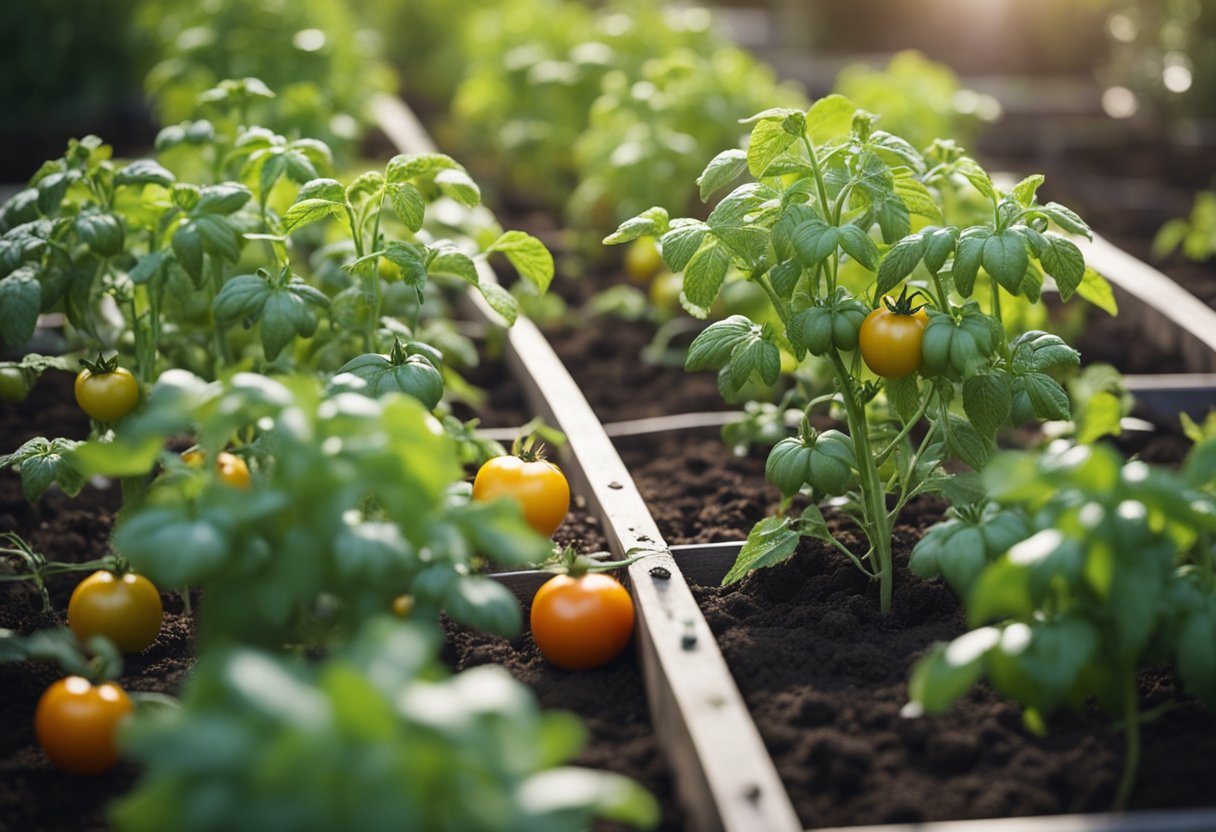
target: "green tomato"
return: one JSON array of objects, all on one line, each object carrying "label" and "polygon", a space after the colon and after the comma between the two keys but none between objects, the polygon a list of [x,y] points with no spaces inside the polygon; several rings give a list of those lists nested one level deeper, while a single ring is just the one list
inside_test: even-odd
[{"label": "green tomato", "polygon": [[766,479],[778,488],[785,497],[794,496],[805,484],[827,495],[840,495],[846,492],[853,483],[856,464],[855,452],[850,437],[836,430],[829,430],[807,438],[787,438],[778,443],[771,451],[766,464]]},{"label": "green tomato", "polygon": [[16,403],[20,403],[26,399],[32,387],[24,371],[16,367],[1,367],[0,372],[0,400]]}]

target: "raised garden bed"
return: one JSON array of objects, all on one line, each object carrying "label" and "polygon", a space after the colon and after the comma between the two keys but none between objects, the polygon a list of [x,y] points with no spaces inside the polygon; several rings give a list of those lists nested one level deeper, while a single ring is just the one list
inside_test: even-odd
[{"label": "raised garden bed", "polygon": [[[698,653],[703,648],[700,615],[684,617],[684,636],[680,639],[689,649],[671,650],[676,637],[673,620],[685,615],[683,582],[675,583],[677,572],[656,593],[656,580],[646,567],[652,563],[667,565],[667,557],[656,555],[629,569],[642,627],[638,645],[661,744],[671,760],[678,791],[693,828],[716,829],[798,829],[807,824],[838,823],[836,815],[821,815],[813,802],[809,811],[800,797],[794,801],[802,812],[800,819],[792,815],[790,804],[783,795],[773,796],[754,775],[767,775],[769,767],[762,759],[756,770],[745,765],[744,757],[754,753],[750,746],[750,721],[745,719],[741,726],[746,739],[726,740],[739,725],[732,702],[712,701],[731,690],[722,687],[716,646],[708,660],[695,666],[688,662],[688,653]],[[566,378],[552,385],[553,376],[560,374],[543,371],[544,387],[535,391],[537,410],[553,417],[573,437],[572,452],[576,461],[575,480],[586,480],[588,493],[603,499],[598,508],[604,513],[607,526],[623,539],[613,541],[613,548],[623,552],[630,542],[660,545],[660,532],[673,535],[672,540],[729,537],[732,522],[744,533],[758,512],[762,516],[771,506],[759,492],[738,508],[728,523],[712,519],[680,528],[671,517],[663,521],[660,530],[640,505],[631,483],[623,481],[617,455],[601,456],[580,452],[593,444],[582,428],[593,428],[580,401],[569,409],[566,400],[575,398]],[[949,636],[950,623],[959,627],[959,617],[950,592],[938,584],[905,583],[907,616],[920,614],[931,624],[947,624],[939,633],[930,626],[929,633],[916,647],[911,642],[901,642],[903,665],[892,671],[890,663],[857,661],[862,673],[882,677],[899,695],[888,694],[896,711],[903,704],[907,664],[914,652],[925,647],[929,639]],[[872,763],[857,762],[860,753],[846,741],[824,736],[810,743],[801,739],[790,740],[787,732],[785,744],[801,751],[819,771],[803,777],[849,792],[864,778]],[[1132,813],[1118,816],[1095,815],[1074,818],[1045,817],[1025,822],[1024,829],[1110,828],[1109,829],[1197,829],[1212,825],[1214,816],[1208,812]],[[986,808],[956,808],[956,817],[993,813],[1040,813],[1053,811],[1092,810],[1100,806],[1106,775],[1098,775],[1094,791],[1078,798],[1066,798],[1064,804],[1039,801],[1033,796],[1018,806],[1004,801],[1008,795],[996,794]],[[717,580],[734,559],[730,545],[711,546],[709,551],[696,548],[675,551],[675,561],[707,582]],[[668,493],[679,488],[672,488],[671,471],[679,468],[678,457],[661,457],[664,451],[645,448],[639,454],[642,473],[638,476],[643,495],[650,489],[655,497],[666,484]],[[867,604],[855,573],[837,578],[838,569],[812,554],[809,566],[805,555],[783,568],[826,578],[854,600],[845,604]],[[747,610],[762,602],[740,597],[742,590],[696,589],[701,601],[721,596],[728,611],[720,614],[717,607],[709,603],[716,632],[726,633],[728,619],[744,617]],[[774,621],[773,630],[787,629],[789,617],[804,617],[822,629],[824,618],[836,618],[836,629],[850,630],[849,615],[861,622],[855,609],[787,612],[781,621]],[[509,354],[514,361],[529,362],[542,351],[536,332],[526,325],[511,331]],[[960,766],[959,760],[976,744],[964,738],[955,749],[950,742],[933,743],[932,764],[947,769]],[[406,141],[427,141],[416,124],[400,112],[398,103],[385,103],[382,112],[399,127]],[[936,807],[930,811],[912,809],[895,801],[886,808],[874,810],[888,821],[937,818]],[[654,446],[658,448],[694,445],[692,466],[704,481],[720,476],[704,456],[697,462],[696,443],[685,438],[662,440],[670,444]],[[748,580],[790,597],[790,583],[783,572],[762,573]],[[902,543],[909,546],[914,535],[938,517],[941,506],[925,506],[926,514],[910,526],[901,528]],[[734,460],[739,477],[730,487],[732,494],[746,489],[738,487],[749,476],[757,473],[757,460]],[[697,721],[715,713],[717,736],[699,742]],[[978,829],[1024,828],[1002,820],[967,827]],[[1061,778],[1068,780],[1058,767],[1048,779],[1051,791],[1061,792]],[[539,576],[520,574],[505,577],[517,585],[535,584]],[[661,458],[669,479],[664,483],[662,472],[657,465],[652,471],[645,469],[649,459]],[[695,499],[708,500],[722,495],[712,485]],[[929,754],[926,732],[911,743],[921,745],[920,755]],[[753,641],[753,635],[730,636],[742,645]],[[721,771],[725,765],[718,754],[731,757],[730,773]],[[672,717],[683,723],[674,731],[664,723]],[[708,702],[705,699],[705,687],[720,688]],[[816,713],[817,705],[797,705],[798,709]],[[626,458],[631,454],[628,443],[636,440],[622,440]],[[729,720],[721,720],[722,709],[732,710]],[[590,459],[596,461],[593,472],[584,467]],[[1149,796],[1142,805],[1161,805]],[[742,791],[748,797],[740,806],[737,795]],[[973,797],[985,789],[972,786]],[[850,659],[837,659],[838,664],[850,665]],[[906,733],[917,735],[919,728],[909,728]],[[863,823],[878,818],[863,815]],[[836,709],[852,713],[853,709],[837,706]],[[873,610],[863,618],[874,621]],[[900,618],[879,625],[880,630]],[[911,788],[926,788],[923,781]],[[783,699],[783,707],[795,707]],[[986,780],[977,781],[983,786],[991,785]],[[836,682],[843,689],[849,682]],[[882,665],[882,675],[874,669]],[[692,681],[680,670],[696,678]]]}]

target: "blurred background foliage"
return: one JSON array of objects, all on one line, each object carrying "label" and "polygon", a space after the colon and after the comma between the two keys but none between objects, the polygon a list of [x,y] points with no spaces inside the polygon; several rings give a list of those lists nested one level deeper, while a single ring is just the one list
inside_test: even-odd
[{"label": "blurred background foliage", "polygon": [[[1180,121],[1205,128],[1216,115],[1216,0],[790,0],[724,0],[710,11],[658,0],[15,0],[0,3],[1,90],[0,153],[4,181],[24,180],[71,136],[97,131],[128,155],[147,150],[157,126],[197,116],[197,95],[223,78],[258,77],[278,94],[268,126],[287,137],[314,136],[333,144],[340,160],[353,156],[369,124],[368,101],[378,91],[399,91],[427,117],[433,130],[477,172],[511,170],[512,180],[498,183],[528,204],[560,210],[572,226],[603,230],[692,180],[713,151],[740,142],[745,132],[736,120],[768,106],[793,105],[836,88],[866,108],[885,113],[883,126],[923,144],[942,134],[971,147],[1002,109],[986,91],[1005,89],[993,80],[1017,77],[1022,101],[1049,100],[1072,80],[1094,99],[1093,113],[1153,126]],[[800,79],[803,90],[777,82],[778,75]]]}]

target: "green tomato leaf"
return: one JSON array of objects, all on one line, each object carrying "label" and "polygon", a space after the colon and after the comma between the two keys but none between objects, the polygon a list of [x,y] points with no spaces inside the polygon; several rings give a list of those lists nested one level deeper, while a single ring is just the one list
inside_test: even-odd
[{"label": "green tomato leaf", "polygon": [[803,264],[812,268],[821,263],[834,253],[840,243],[841,231],[838,227],[830,226],[817,218],[801,223],[792,233],[791,242]]},{"label": "green tomato leaf", "polygon": [[713,193],[731,183],[748,170],[748,157],[747,152],[741,149],[730,149],[720,153],[712,159],[697,180],[701,201],[706,202]]},{"label": "green tomato leaf", "polygon": [[963,383],[963,404],[967,417],[982,436],[992,437],[998,428],[1008,420],[1012,401],[1012,387],[1008,375],[1002,371],[992,371],[969,376]]},{"label": "green tomato leaf", "polygon": [[446,600],[445,611],[454,621],[505,638],[512,638],[518,635],[522,627],[522,617],[519,604],[513,593],[502,584],[488,577],[473,576],[460,578],[455,584],[451,593]]},{"label": "green tomato leaf", "polygon": [[791,517],[767,517],[754,526],[731,569],[723,579],[722,585],[726,586],[737,582],[756,569],[781,563],[793,555],[800,539],[799,533],[791,528]]},{"label": "green tomato leaf", "polygon": [[924,255],[925,240],[922,235],[916,234],[900,240],[887,251],[879,266],[875,292],[880,296],[890,292],[915,269]]},{"label": "green tomato leaf", "polygon": [[203,247],[206,252],[229,262],[235,263],[240,257],[241,245],[241,236],[226,220],[219,216],[205,215],[199,217],[194,221]]},{"label": "green tomato leaf", "polygon": [[429,255],[427,270],[428,275],[447,275],[461,278],[473,285],[479,285],[480,279],[476,265],[470,257],[453,244],[444,240],[439,243],[428,247]]},{"label": "green tomato leaf", "polygon": [[505,288],[496,283],[485,281],[477,284],[481,293],[491,308],[503,318],[509,325],[513,325],[518,317],[520,309],[518,300]]},{"label": "green tomato leaf", "polygon": [[984,255],[985,245],[990,236],[989,232],[984,231],[973,234],[965,234],[958,242],[951,274],[956,288],[964,298],[970,297],[974,291],[975,281]]},{"label": "green tomato leaf", "polygon": [[449,168],[439,171],[434,178],[434,182],[444,195],[468,207],[475,207],[481,203],[481,190],[471,177],[462,168]]},{"label": "green tomato leaf", "polygon": [[0,280],[0,342],[6,348],[17,348],[26,343],[34,334],[41,306],[42,290],[32,266],[24,266]]},{"label": "green tomato leaf", "polygon": [[409,183],[392,183],[387,186],[387,194],[394,211],[398,217],[412,232],[417,233],[423,225],[425,210],[425,201],[420,191],[413,185]]},{"label": "green tomato leaf", "polygon": [[710,325],[696,337],[690,346],[685,363],[685,370],[692,372],[708,369],[719,369],[725,366],[736,347],[742,344],[754,333],[759,333],[759,327],[755,327],[749,319],[740,315],[733,315],[728,318]]},{"label": "green tomato leaf", "polygon": [[[797,136],[786,129],[784,119],[771,118],[758,121],[752,129],[747,150],[747,163],[749,172],[758,179],[766,175],[767,168],[797,140]],[[804,115],[799,111],[794,111],[800,118]]]},{"label": "green tomato leaf", "polygon": [[1058,203],[1050,202],[1040,209],[1045,216],[1067,233],[1082,235],[1092,240],[1092,232],[1088,225],[1072,210]]},{"label": "green tomato leaf", "polygon": [[1012,294],[1018,294],[1029,263],[1029,257],[1023,237],[1011,228],[1000,233],[990,236],[984,242],[982,258],[983,267],[1005,289]]},{"label": "green tomato leaf", "polygon": [[984,627],[959,637],[949,644],[937,644],[913,666],[909,682],[909,698],[928,714],[944,713],[960,698],[978,682],[982,674],[984,657],[999,641],[1000,631],[993,627]]},{"label": "green tomato leaf", "polygon": [[708,309],[720,291],[730,265],[730,257],[723,246],[711,240],[701,247],[686,265],[684,277],[684,294],[689,302],[703,309]]},{"label": "green tomato leaf", "polygon": [[491,252],[503,252],[521,277],[542,293],[548,289],[554,275],[554,261],[552,255],[540,240],[522,231],[508,231],[498,238],[486,251]]},{"label": "green tomato leaf", "polygon": [[390,160],[386,169],[386,177],[389,183],[403,183],[415,178],[446,170],[463,170],[462,166],[449,156],[439,153],[420,153],[422,154],[399,155]]},{"label": "green tomato leaf", "polygon": [[846,253],[866,269],[873,272],[876,268],[879,254],[877,246],[871,237],[862,229],[855,225],[849,224],[840,228],[840,245]]},{"label": "green tomato leaf", "polygon": [[1086,272],[1084,257],[1079,248],[1071,241],[1059,235],[1050,232],[1045,235],[1047,246],[1043,251],[1040,260],[1045,271],[1055,279],[1062,300],[1067,301],[1080,288]]},{"label": "green tomato leaf", "polygon": [[684,271],[688,264],[701,247],[708,232],[708,225],[698,221],[687,221],[673,227],[661,236],[660,244],[663,261],[672,272],[678,273]]},{"label": "green tomato leaf", "polygon": [[668,213],[665,209],[658,207],[652,207],[638,216],[630,219],[621,224],[616,232],[603,239],[603,244],[612,245],[627,243],[644,236],[651,236],[658,237],[666,234],[669,228],[669,220]]},{"label": "green tomato leaf", "polygon": [[203,187],[200,192],[199,200],[193,211],[199,214],[215,214],[226,215],[234,213],[242,208],[252,197],[251,191],[244,186],[234,183],[223,184]]},{"label": "green tomato leaf", "polygon": [[993,203],[997,202],[997,191],[987,173],[972,159],[965,157],[958,162],[957,172],[967,179],[980,194]]},{"label": "green tomato leaf", "polygon": [[817,145],[830,143],[848,136],[852,128],[853,118],[858,108],[853,102],[844,96],[837,94],[832,94],[817,100],[808,110],[806,116],[806,131],[811,141]]},{"label": "green tomato leaf", "polygon": [[1042,420],[1066,420],[1070,418],[1071,408],[1067,394],[1058,382],[1046,374],[1035,372],[1024,375],[1024,382],[1035,416]]},{"label": "green tomato leaf", "polygon": [[117,186],[143,185],[154,184],[169,188],[176,180],[174,174],[150,158],[135,161],[119,170],[115,175],[113,183]]},{"label": "green tomato leaf", "polygon": [[1091,268],[1086,268],[1081,285],[1077,288],[1077,294],[1088,302],[1094,305],[1113,316],[1118,315],[1118,305],[1111,284],[1103,277]]},{"label": "green tomato leaf", "polygon": [[981,470],[986,464],[992,452],[991,443],[983,438],[970,423],[951,412],[948,416],[949,428],[947,434],[949,447],[958,458],[974,470]]}]

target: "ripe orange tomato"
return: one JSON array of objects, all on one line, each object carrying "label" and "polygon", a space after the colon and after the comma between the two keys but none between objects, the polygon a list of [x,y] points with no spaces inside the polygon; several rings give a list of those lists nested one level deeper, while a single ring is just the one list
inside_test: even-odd
[{"label": "ripe orange tomato", "polygon": [[63,771],[80,775],[99,775],[111,769],[119,759],[114,736],[116,727],[133,709],[133,703],[123,689],[111,682],[95,686],[83,677],[70,676],[53,683],[40,698],[35,712],[35,728],[39,743],[52,763]]},{"label": "ripe orange tomato", "polygon": [[586,669],[605,664],[621,652],[631,639],[634,623],[634,607],[629,593],[615,578],[603,573],[588,573],[580,576],[558,575],[544,583],[534,597],[530,615],[532,634],[539,648],[548,660],[561,667],[573,670]]},{"label": "ripe orange tomato", "polygon": [[894,313],[883,304],[867,315],[860,328],[859,345],[864,363],[877,375],[888,378],[901,378],[916,372],[922,364],[922,339],[929,318],[923,308],[912,314]]},{"label": "ripe orange tomato", "polygon": [[216,464],[221,480],[231,487],[248,490],[251,484],[250,473],[247,464],[243,458],[228,452],[222,452],[217,455]]},{"label": "ripe orange tomato", "polygon": [[152,644],[160,631],[163,615],[163,609],[158,589],[145,577],[129,572],[120,577],[106,570],[100,570],[85,578],[74,590],[69,600],[68,611],[69,627],[81,642],[98,635],[108,638],[117,648],[126,653],[140,652]]},{"label": "ripe orange tomato", "polygon": [[529,461],[510,454],[489,459],[479,470],[474,480],[472,498],[478,501],[487,501],[503,497],[511,497],[520,503],[526,520],[531,527],[544,536],[551,536],[562,523],[569,509],[570,493],[566,478],[559,468],[551,462],[540,459]]}]

